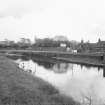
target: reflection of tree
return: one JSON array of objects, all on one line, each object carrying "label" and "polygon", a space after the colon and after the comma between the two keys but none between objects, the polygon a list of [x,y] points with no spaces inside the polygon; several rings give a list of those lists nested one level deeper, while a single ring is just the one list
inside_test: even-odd
[{"label": "reflection of tree", "polygon": [[21,59],[26,61],[30,60],[30,57],[28,56],[21,56]]},{"label": "reflection of tree", "polygon": [[69,64],[67,63],[66,62],[65,69],[67,70],[69,68]]},{"label": "reflection of tree", "polygon": [[73,64],[65,63],[58,62],[53,59],[45,57],[39,56],[28,56],[24,55],[26,56],[22,56],[18,58],[17,56],[15,59],[16,60],[17,59],[21,59],[25,61],[27,61],[31,59],[32,59],[33,62],[37,63],[37,64],[42,66],[48,70],[52,70],[57,73],[62,73],[67,72],[68,69],[72,70],[73,68]]},{"label": "reflection of tree", "polygon": [[16,60],[20,58],[21,57],[15,56],[6,56],[9,58],[13,60]]},{"label": "reflection of tree", "polygon": [[67,72],[68,68],[69,68],[69,64],[67,63],[57,63],[59,64],[55,64],[53,68],[54,72],[58,73],[62,73]]},{"label": "reflection of tree", "polygon": [[50,62],[48,58],[38,57],[40,56],[36,57],[36,56],[32,58],[33,62],[37,63],[38,65],[42,66],[47,69],[51,69],[55,63],[54,62],[50,60]]},{"label": "reflection of tree", "polygon": [[105,65],[103,68],[103,77],[105,77]]},{"label": "reflection of tree", "polygon": [[25,56],[21,55],[23,56],[14,55],[12,56],[8,56],[8,58],[10,58],[14,60],[16,60],[21,59],[26,61],[30,60],[30,57],[29,56]]},{"label": "reflection of tree", "polygon": [[98,71],[100,71],[101,67],[98,67]]},{"label": "reflection of tree", "polygon": [[79,65],[81,66],[81,70],[82,70],[84,65],[83,64]]},{"label": "reflection of tree", "polygon": [[61,63],[57,64],[56,65],[57,69],[60,70],[61,69],[60,64]]},{"label": "reflection of tree", "polygon": [[43,67],[47,69],[51,69],[53,67],[54,63],[50,63],[46,62],[48,63],[44,62],[38,62],[37,61],[38,65],[42,65]]}]

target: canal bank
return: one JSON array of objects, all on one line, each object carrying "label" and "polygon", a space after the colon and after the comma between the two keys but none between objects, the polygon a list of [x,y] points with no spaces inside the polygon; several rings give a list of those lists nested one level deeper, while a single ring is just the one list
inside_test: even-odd
[{"label": "canal bank", "polygon": [[101,61],[96,60],[92,59],[94,60],[87,58],[89,59],[81,58],[77,58],[73,57],[75,58],[71,58],[57,57],[53,57],[54,59],[59,60],[63,62],[67,62],[72,63],[80,64],[92,66],[97,66],[101,67],[105,66],[105,63],[104,65],[103,61],[99,60]]},{"label": "canal bank", "polygon": [[13,61],[5,57],[1,56],[0,57],[0,104],[3,105],[80,105],[74,101],[73,100],[72,98],[69,98],[63,95],[59,94],[58,90],[57,90],[52,86],[50,85],[46,82],[23,71],[24,70],[19,69],[17,64],[13,63]]},{"label": "canal bank", "polygon": [[7,56],[11,56],[12,54],[15,55],[13,54],[18,55],[28,56],[35,57],[44,57],[51,58],[53,59],[62,61],[67,62],[76,63],[88,65],[97,66],[104,66],[105,62],[105,54],[103,53],[72,53],[68,52],[52,51],[53,52],[49,51],[39,51],[23,50],[8,50],[4,51],[0,51],[2,53],[7,53],[6,57]]}]

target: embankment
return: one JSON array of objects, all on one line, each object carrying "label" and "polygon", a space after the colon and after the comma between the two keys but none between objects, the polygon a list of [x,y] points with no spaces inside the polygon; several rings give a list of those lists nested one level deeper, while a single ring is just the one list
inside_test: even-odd
[{"label": "embankment", "polygon": [[60,54],[54,57],[51,57],[57,60],[63,61],[66,62],[76,63],[81,64],[87,65],[98,66],[104,66],[105,64],[104,55],[102,54],[93,54],[95,53],[91,54],[93,53],[86,54],[82,53],[84,54],[80,53],[82,54],[78,53],[74,54],[73,53],[69,54],[71,53],[66,53],[64,54]]},{"label": "embankment", "polygon": [[12,56],[16,55],[20,56],[24,55],[22,56],[26,56],[30,57],[29,56],[33,57],[35,56],[53,58],[56,60],[64,61],[68,62],[77,63],[89,65],[98,66],[105,66],[105,54],[100,52],[101,53],[72,53],[68,52],[56,51],[37,51],[31,50],[33,51],[29,50],[1,50],[0,53],[5,54],[7,56]]},{"label": "embankment", "polygon": [[46,82],[25,72],[23,70],[19,69],[17,65],[11,60],[3,56],[0,56],[0,105],[80,105],[76,102],[72,100],[74,99],[70,98],[69,98],[60,94],[59,93],[54,87],[50,85]]}]

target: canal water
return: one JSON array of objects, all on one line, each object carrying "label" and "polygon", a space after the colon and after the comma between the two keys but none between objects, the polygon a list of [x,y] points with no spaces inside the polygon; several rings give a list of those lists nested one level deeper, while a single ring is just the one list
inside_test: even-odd
[{"label": "canal water", "polygon": [[[41,59],[39,60],[34,58],[34,60],[32,59],[26,59],[18,58],[14,60],[19,66],[19,67],[28,73],[32,74],[32,75],[40,78],[48,82],[54,86],[54,87],[58,89],[60,93],[69,96],[67,97],[71,97],[75,100],[78,101],[83,104],[90,105],[101,105],[105,104],[105,73],[103,68],[99,67],[95,67],[83,65],[69,63],[61,62],[57,62],[50,59],[45,59],[45,58],[41,60]],[[90,103],[92,104],[89,104]]]}]

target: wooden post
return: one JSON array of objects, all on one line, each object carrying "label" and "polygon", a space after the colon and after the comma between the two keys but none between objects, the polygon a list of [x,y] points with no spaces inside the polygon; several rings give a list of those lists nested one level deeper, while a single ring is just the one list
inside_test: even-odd
[{"label": "wooden post", "polygon": [[105,51],[103,54],[103,63],[105,67]]},{"label": "wooden post", "polygon": [[105,77],[105,51],[103,54],[103,77]]}]

